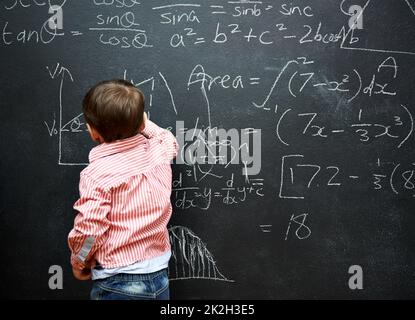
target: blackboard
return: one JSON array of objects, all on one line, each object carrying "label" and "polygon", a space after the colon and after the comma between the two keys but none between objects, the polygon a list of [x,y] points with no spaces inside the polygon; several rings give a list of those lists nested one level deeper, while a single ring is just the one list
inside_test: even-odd
[{"label": "blackboard", "polygon": [[[0,4],[0,51],[1,177],[0,192],[1,296],[14,299],[87,299],[91,283],[80,283],[72,277],[66,240],[75,216],[72,206],[78,195],[79,174],[88,162],[88,152],[94,145],[89,139],[81,112],[81,99],[88,88],[104,79],[123,78],[132,82],[144,92],[150,118],[176,135],[181,144],[181,156],[173,165],[173,216],[169,227],[174,254],[170,266],[171,294],[173,299],[380,299],[415,298],[415,159],[414,136],[415,98],[415,2],[411,0],[387,1],[362,0],[312,1],[163,1],[103,0],[86,1],[6,0]],[[50,287],[51,265],[63,269],[62,289]]]}]

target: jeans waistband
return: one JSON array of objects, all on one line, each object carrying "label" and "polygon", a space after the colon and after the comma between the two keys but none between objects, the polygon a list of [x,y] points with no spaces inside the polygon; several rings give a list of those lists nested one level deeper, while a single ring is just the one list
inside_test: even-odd
[{"label": "jeans waistband", "polygon": [[94,280],[95,281],[110,281],[114,280],[121,281],[131,281],[131,282],[143,280],[151,280],[161,275],[166,274],[168,269],[166,268],[152,273],[144,274],[134,274],[120,273],[113,276],[107,278]]}]

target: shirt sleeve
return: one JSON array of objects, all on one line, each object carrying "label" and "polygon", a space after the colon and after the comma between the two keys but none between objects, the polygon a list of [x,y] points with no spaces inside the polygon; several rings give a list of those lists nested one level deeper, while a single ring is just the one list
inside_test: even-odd
[{"label": "shirt sleeve", "polygon": [[88,263],[93,258],[95,253],[102,245],[106,240],[109,223],[107,216],[110,210],[111,200],[110,194],[101,188],[91,179],[87,176],[81,174],[79,187],[80,193],[80,197],[74,205],[74,209],[78,212],[74,222],[74,226],[68,236],[68,244],[71,251],[71,263],[74,268],[79,269],[84,269]]},{"label": "shirt sleeve", "polygon": [[166,130],[165,136],[163,140],[163,142],[166,148],[166,153],[169,161],[173,160],[177,155],[179,148],[179,146],[177,140],[173,134],[170,131]]},{"label": "shirt sleeve", "polygon": [[160,127],[153,122],[149,120],[146,120],[144,129],[142,130],[142,134],[149,138],[149,139],[157,137],[161,135],[163,135],[166,130]]},{"label": "shirt sleeve", "polygon": [[177,140],[173,134],[169,131],[160,127],[153,122],[149,120],[147,120],[144,128],[141,133],[150,139],[153,138],[158,138],[161,140],[166,152],[167,157],[169,161],[173,160],[177,155],[179,147]]}]

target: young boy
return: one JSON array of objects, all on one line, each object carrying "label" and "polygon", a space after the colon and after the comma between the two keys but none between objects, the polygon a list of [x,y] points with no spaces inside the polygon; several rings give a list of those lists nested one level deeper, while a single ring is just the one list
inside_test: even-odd
[{"label": "young boy", "polygon": [[144,111],[144,95],[134,86],[125,80],[113,80],[99,83],[88,91],[83,101],[83,112],[91,138],[100,144],[91,150],[89,157],[90,164],[80,173],[80,199],[73,205],[77,213],[74,223],[74,227],[69,234],[68,239],[74,276],[80,280],[94,280],[90,299],[169,299],[169,289],[167,269],[171,253],[167,227],[172,211],[170,199],[172,178],[170,161],[176,156],[178,146],[175,138],[169,131],[162,129],[148,119]]}]

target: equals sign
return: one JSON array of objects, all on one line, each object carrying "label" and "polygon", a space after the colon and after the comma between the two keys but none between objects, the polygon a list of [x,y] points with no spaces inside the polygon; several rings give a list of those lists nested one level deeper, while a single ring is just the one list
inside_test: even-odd
[{"label": "equals sign", "polygon": [[201,37],[203,38],[197,38],[195,42],[194,41],[195,46],[196,44],[205,43],[205,41],[206,43],[205,38]]},{"label": "equals sign", "polygon": [[264,233],[271,233],[272,225],[260,225],[261,231]]},{"label": "equals sign", "polygon": [[221,193],[219,192],[214,192],[214,197],[221,197]]},{"label": "equals sign", "polygon": [[[223,6],[219,5],[211,5],[210,7],[215,10],[219,10],[224,8]],[[224,11],[212,11],[212,14],[226,14],[226,12]]]},{"label": "equals sign", "polygon": [[253,85],[257,85],[261,82],[259,82],[260,78],[250,78],[250,84]]},{"label": "equals sign", "polygon": [[79,36],[84,34],[78,31],[71,31],[72,36]]},{"label": "equals sign", "polygon": [[264,9],[267,11],[273,8],[273,6],[269,5]]},{"label": "equals sign", "polygon": [[251,179],[252,185],[263,185],[264,183],[263,184],[264,179]]}]

